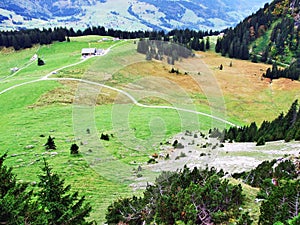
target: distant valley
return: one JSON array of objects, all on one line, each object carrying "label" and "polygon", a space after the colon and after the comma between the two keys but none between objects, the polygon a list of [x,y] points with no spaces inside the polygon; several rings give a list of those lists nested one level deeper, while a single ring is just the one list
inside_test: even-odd
[{"label": "distant valley", "polygon": [[103,26],[107,28],[111,28],[125,30],[146,30],[159,29],[170,30],[176,28],[184,29],[186,28],[199,30],[219,30],[234,26],[245,17],[262,7],[268,2],[267,0],[241,1],[235,0],[231,1],[225,0],[212,1],[206,0],[186,0],[182,1],[160,0],[153,1],[147,0],[131,0],[127,1],[119,0],[76,0],[72,1],[60,0],[53,0],[49,1],[43,0],[39,1],[33,0],[15,0],[11,1],[5,0],[0,2],[0,26],[1,30],[6,30],[30,28],[43,27],[56,27],[61,26],[65,27],[84,28],[91,26]]}]

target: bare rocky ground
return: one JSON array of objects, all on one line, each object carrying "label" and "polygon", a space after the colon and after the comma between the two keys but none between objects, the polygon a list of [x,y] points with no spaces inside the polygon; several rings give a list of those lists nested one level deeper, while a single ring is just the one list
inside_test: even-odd
[{"label": "bare rocky ground", "polygon": [[[140,165],[135,174],[141,174],[143,175],[136,178],[135,182],[130,185],[135,191],[146,188],[147,184],[152,183],[161,171],[174,171],[182,169],[185,165],[191,169],[195,167],[199,168],[214,167],[218,170],[223,169],[223,171],[228,173],[228,175],[239,172],[248,171],[256,167],[264,161],[283,158],[289,156],[299,158],[300,146],[300,142],[291,142],[287,143],[283,141],[268,142],[263,146],[256,146],[256,143],[221,143],[218,139],[209,137],[199,132],[192,132],[186,131],[186,132],[178,134],[160,146],[160,150],[152,156],[149,156],[149,159],[155,160],[155,163],[151,163]],[[175,148],[171,145],[177,140],[180,147]],[[151,175],[149,177],[149,171],[154,172],[155,176]]]},{"label": "bare rocky ground", "polygon": [[[156,159],[157,163],[144,166],[145,169],[147,169],[158,172],[165,171],[174,171],[180,169],[185,165],[191,168],[196,167],[205,168],[206,166],[224,170],[224,172],[232,173],[246,171],[254,168],[262,162],[268,160],[277,159],[289,155],[299,156],[300,148],[300,142],[292,142],[286,143],[283,141],[270,142],[263,146],[256,146],[256,143],[221,143],[217,139],[204,136],[199,132],[185,132],[177,135],[168,141],[170,144],[161,145],[160,150],[157,154],[158,156]],[[183,148],[175,148],[171,145],[176,140],[182,144]],[[169,159],[165,158],[169,154]]]}]

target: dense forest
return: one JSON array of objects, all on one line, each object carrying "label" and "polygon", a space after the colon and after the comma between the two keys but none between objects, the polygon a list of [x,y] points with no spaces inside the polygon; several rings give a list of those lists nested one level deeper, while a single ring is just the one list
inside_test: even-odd
[{"label": "dense forest", "polygon": [[[234,29],[231,28],[226,30],[223,38],[218,39],[216,47],[216,51],[233,58],[246,59],[250,58],[249,52],[253,53],[253,56],[260,55],[261,62],[266,62],[269,60],[276,60],[288,63],[286,60],[290,61],[293,58],[298,58],[300,53],[299,38],[299,33],[300,29],[299,24],[299,0],[275,0],[270,4],[268,3],[262,8],[254,14],[250,16],[237,25]],[[257,42],[259,39],[261,43]]]},{"label": "dense forest", "polygon": [[218,137],[224,141],[225,140],[233,141],[238,142],[257,142],[257,145],[264,145],[266,141],[271,141],[284,140],[288,142],[292,140],[300,141],[300,109],[298,104],[298,100],[295,100],[286,114],[282,113],[276,118],[272,121],[264,121],[259,128],[255,122],[248,125],[241,127],[231,127],[221,132],[217,129],[210,130],[210,137]]}]

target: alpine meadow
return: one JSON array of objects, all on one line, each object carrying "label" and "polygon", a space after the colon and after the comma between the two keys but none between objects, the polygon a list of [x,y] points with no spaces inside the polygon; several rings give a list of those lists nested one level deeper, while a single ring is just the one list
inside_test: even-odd
[{"label": "alpine meadow", "polygon": [[200,0],[168,1],[101,1],[18,1],[0,2],[0,199],[0,224],[14,225],[119,224],[137,224],[264,225],[300,225],[300,184],[299,180],[300,166],[299,152],[300,148],[300,4],[298,0],[250,1],[212,1]]}]

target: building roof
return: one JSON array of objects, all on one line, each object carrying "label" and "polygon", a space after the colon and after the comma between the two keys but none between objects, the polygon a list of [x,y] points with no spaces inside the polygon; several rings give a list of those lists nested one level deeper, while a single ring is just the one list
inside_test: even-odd
[{"label": "building roof", "polygon": [[83,54],[95,54],[96,52],[96,48],[83,48],[81,52]]}]

